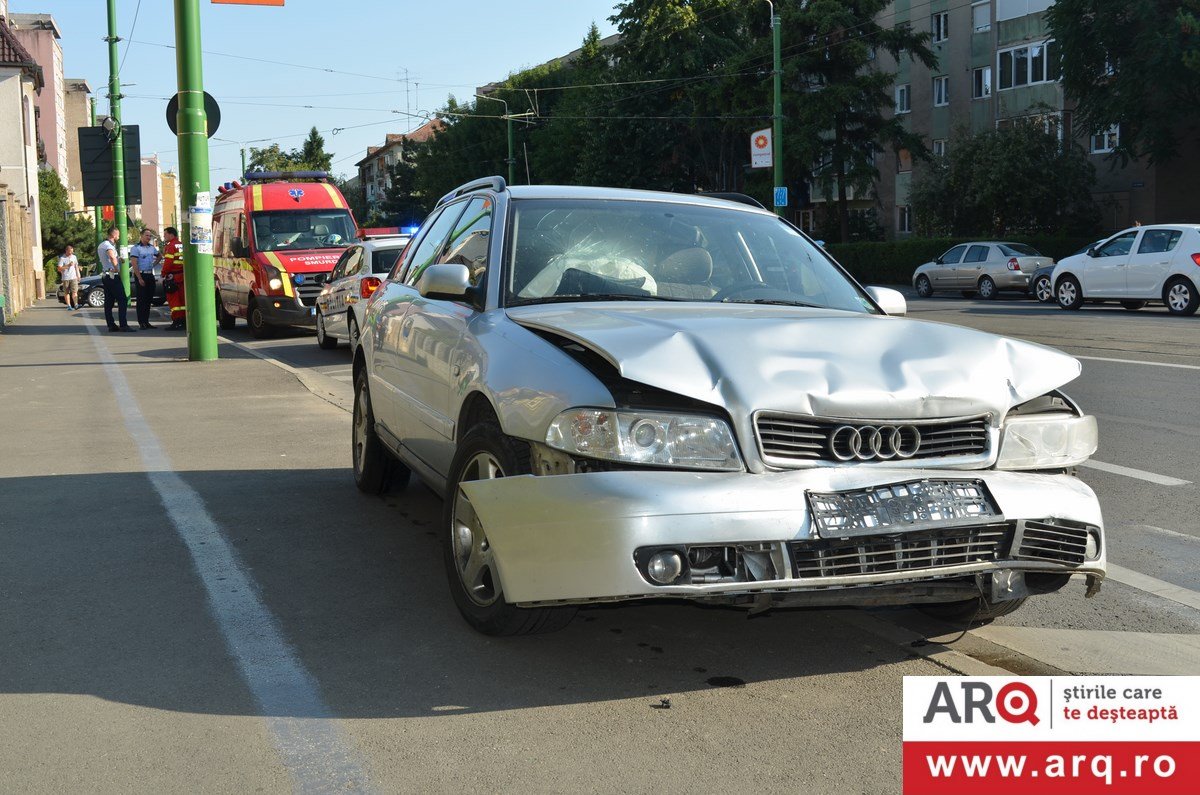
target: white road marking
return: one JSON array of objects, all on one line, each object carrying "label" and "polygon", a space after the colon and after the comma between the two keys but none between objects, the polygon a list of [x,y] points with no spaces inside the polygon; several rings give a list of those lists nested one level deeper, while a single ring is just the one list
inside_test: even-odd
[{"label": "white road marking", "polygon": [[1200,537],[1155,526],[1142,524],[1144,525],[1133,525],[1128,528],[1146,530],[1185,540],[1192,542],[1200,543]]},{"label": "white road marking", "polygon": [[1130,360],[1126,359],[1090,356],[1071,354],[1075,358],[1085,360],[1109,362],[1129,364],[1192,370],[1200,370],[1200,365],[1195,365],[1155,362],[1151,361]]},{"label": "white road marking", "polygon": [[1107,566],[1107,578],[1142,591],[1179,604],[1200,610],[1200,592],[1173,584],[1123,567],[1110,562]]},{"label": "white road marking", "polygon": [[321,697],[316,680],[300,661],[272,614],[258,595],[258,587],[197,493],[173,469],[169,457],[148,424],[120,368],[92,322],[86,324],[119,405],[126,428],[138,448],[148,478],[156,490],[178,534],[187,547],[209,599],[211,610],[228,648],[261,709],[277,749],[298,792],[330,792],[363,791],[369,788],[366,771],[350,739],[345,735]]},{"label": "white road marking", "polygon": [[1191,481],[1119,465],[1105,463],[1092,459],[1081,464],[1082,467],[1124,476],[1166,486],[1178,486],[1189,485]]}]

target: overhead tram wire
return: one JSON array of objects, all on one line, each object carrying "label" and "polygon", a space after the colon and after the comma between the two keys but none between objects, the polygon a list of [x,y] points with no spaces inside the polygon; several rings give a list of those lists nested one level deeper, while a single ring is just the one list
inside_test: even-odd
[{"label": "overhead tram wire", "polygon": [[[403,83],[403,80],[377,75],[352,72],[320,66],[279,61],[231,53],[203,50],[203,54],[213,56],[224,57],[292,68],[304,69],[334,74],[399,83]],[[133,43],[175,50],[175,45],[155,42],[139,41]]]},{"label": "overhead tram wire", "polygon": [[124,63],[134,42],[132,38],[136,29],[138,18],[140,11],[141,0],[138,0],[135,10],[129,35],[128,34],[126,46],[117,70],[118,79],[123,71]]}]

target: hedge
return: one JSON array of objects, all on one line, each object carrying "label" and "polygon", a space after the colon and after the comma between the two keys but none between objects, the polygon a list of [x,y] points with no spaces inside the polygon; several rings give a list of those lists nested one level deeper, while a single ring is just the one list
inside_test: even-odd
[{"label": "hedge", "polygon": [[[918,266],[942,254],[954,245],[988,238],[913,238],[890,242],[865,242],[842,244],[829,244],[826,248],[833,257],[846,268],[863,284],[900,285],[911,285],[913,273]],[[1059,260],[1096,241],[1095,237],[1041,236],[1015,236],[1003,238],[1004,242],[1016,242],[1028,244],[1045,256]]]}]

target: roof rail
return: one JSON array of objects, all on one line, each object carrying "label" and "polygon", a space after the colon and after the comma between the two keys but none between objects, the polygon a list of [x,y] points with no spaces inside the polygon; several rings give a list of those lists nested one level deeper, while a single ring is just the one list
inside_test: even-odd
[{"label": "roof rail", "polygon": [[483,189],[488,189],[498,192],[503,192],[507,187],[504,178],[500,176],[490,176],[492,177],[481,178],[464,184],[453,190],[441,198],[438,203],[439,206],[457,197]]},{"label": "roof rail", "polygon": [[697,194],[705,197],[731,201],[748,205],[762,209],[766,209],[764,205],[754,198],[746,194],[734,192],[708,192]]}]

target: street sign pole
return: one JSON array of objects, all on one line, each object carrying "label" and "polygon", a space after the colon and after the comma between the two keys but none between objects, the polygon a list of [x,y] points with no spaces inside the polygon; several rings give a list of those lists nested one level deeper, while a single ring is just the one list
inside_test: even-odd
[{"label": "street sign pole", "polygon": [[[774,185],[778,194],[779,188],[784,187],[783,146],[783,119],[781,89],[782,76],[781,53],[781,18],[771,2],[771,23],[773,39],[773,88],[774,96],[773,119],[773,136]],[[776,203],[775,210],[781,217],[785,214],[786,208]]]},{"label": "street sign pole", "polygon": [[[97,249],[103,240],[103,235],[102,226],[103,222],[102,215],[102,207],[96,204],[93,208],[95,232],[95,241]],[[89,99],[90,113],[90,123],[92,127],[96,127],[96,120],[95,97]]]},{"label": "street sign pole", "polygon": [[176,23],[176,45],[179,107],[177,121],[181,199],[184,206],[183,233],[184,273],[189,361],[211,361],[217,359],[215,288],[212,249],[211,204],[207,128],[203,84],[199,0],[174,0]]},{"label": "street sign pole", "polygon": [[128,233],[127,214],[125,203],[125,164],[120,102],[121,98],[119,73],[118,46],[120,39],[117,34],[116,0],[107,0],[108,47],[110,75],[109,82],[110,116],[114,125],[110,133],[113,137],[112,146],[114,221],[119,233],[120,276],[127,298],[130,294],[128,258],[125,254],[129,245],[127,238]]}]

